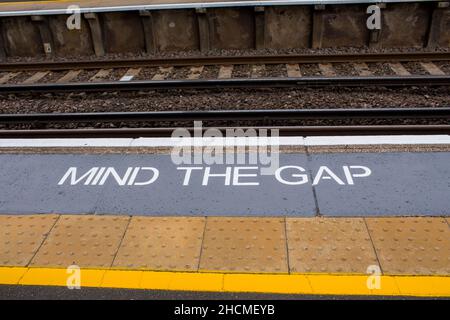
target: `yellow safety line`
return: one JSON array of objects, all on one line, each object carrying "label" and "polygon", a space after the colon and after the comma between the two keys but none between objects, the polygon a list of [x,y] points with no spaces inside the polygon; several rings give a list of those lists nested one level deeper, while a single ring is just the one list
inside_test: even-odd
[{"label": "yellow safety line", "polygon": [[[118,288],[160,290],[200,291],[219,292],[238,292],[323,295],[352,295],[446,297],[450,297],[450,276],[396,276],[384,275],[380,277],[380,289],[369,289],[367,285],[369,275],[335,274],[256,274],[177,272],[167,272],[132,270],[88,269],[80,269],[80,287]],[[67,269],[55,268],[0,267],[0,284],[13,285],[67,286],[68,279],[72,274],[67,272]],[[369,284],[375,283],[369,280]],[[75,284],[69,280],[69,284]]]}]

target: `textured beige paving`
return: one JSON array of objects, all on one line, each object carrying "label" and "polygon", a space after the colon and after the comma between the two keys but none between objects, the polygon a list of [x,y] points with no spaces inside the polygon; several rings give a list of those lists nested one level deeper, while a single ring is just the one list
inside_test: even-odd
[{"label": "textured beige paving", "polygon": [[417,218],[365,218],[379,259],[384,273],[391,274],[450,274],[450,230],[444,218],[434,218],[421,217]]},{"label": "textured beige paving", "polygon": [[355,218],[290,218],[232,217],[145,217],[78,215],[0,215],[0,266],[21,266],[66,267],[73,264],[85,267],[182,271],[211,271],[265,273],[366,273],[368,266],[380,264],[382,270],[385,274],[432,275],[450,275],[450,218],[437,217]]},{"label": "textured beige paving", "polygon": [[362,218],[286,218],[290,272],[333,273],[337,272],[352,273],[365,273],[369,265],[378,265],[376,257],[366,226]]},{"label": "textured beige paving", "polygon": [[69,215],[65,216],[61,216],[31,263],[32,266],[68,266],[73,264],[82,267],[109,267],[112,263],[121,241],[123,237],[130,218],[121,216],[72,216]]},{"label": "textured beige paving", "polygon": [[205,224],[205,218],[192,218],[188,217],[172,218],[154,217],[156,218],[145,218],[133,217],[127,231],[121,246],[113,263],[113,267],[142,268],[156,270],[169,270],[192,271],[198,269],[201,247]]},{"label": "textured beige paving", "polygon": [[286,240],[284,219],[274,218],[218,218],[208,217],[207,220],[200,264],[200,269],[206,271],[217,270],[237,272],[288,272]]},{"label": "textured beige paving", "polygon": [[10,216],[0,215],[0,265],[5,266],[26,266],[30,261],[40,247],[46,236],[53,226],[58,217],[57,215],[37,215],[15,216]]}]

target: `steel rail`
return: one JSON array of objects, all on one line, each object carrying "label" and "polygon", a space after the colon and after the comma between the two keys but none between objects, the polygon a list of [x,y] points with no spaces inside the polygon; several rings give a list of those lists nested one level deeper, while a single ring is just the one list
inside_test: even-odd
[{"label": "steel rail", "polygon": [[[391,135],[419,134],[423,135],[444,134],[450,134],[450,125],[364,125],[360,126],[288,126],[278,127],[272,126],[258,127],[258,129],[279,130],[280,136],[313,136],[336,135],[372,135],[376,134]],[[20,130],[0,130],[0,139],[16,139],[67,138],[129,138],[152,137],[170,137],[176,128],[168,128],[126,128],[104,129],[42,129]],[[238,129],[246,130],[255,127],[215,127],[225,134],[228,129],[240,130]],[[185,128],[192,133],[193,128]],[[204,132],[209,127],[203,127]]]},{"label": "steel rail", "polygon": [[85,123],[132,122],[155,122],[168,121],[177,122],[201,120],[206,121],[224,121],[297,120],[316,120],[329,119],[333,120],[354,119],[450,119],[450,107],[444,107],[442,108],[400,108],[348,109],[303,109],[281,110],[225,110],[203,111],[169,111],[147,112],[112,112],[90,113],[42,113],[20,114],[0,114],[0,123],[6,124],[25,123],[65,123],[69,122],[78,123]]},{"label": "steel rail", "polygon": [[444,76],[433,76],[413,75],[411,76],[380,76],[358,77],[349,76],[323,77],[277,78],[248,78],[197,80],[166,80],[158,81],[154,80],[136,81],[82,82],[84,83],[55,83],[33,84],[20,84],[0,85],[0,93],[39,93],[78,92],[132,91],[149,90],[196,89],[250,88],[316,87],[359,87],[370,86],[393,87],[420,86],[450,86],[450,75]]},{"label": "steel rail", "polygon": [[375,62],[382,62],[395,61],[399,62],[414,61],[450,61],[450,52],[411,52],[409,53],[362,53],[316,54],[296,54],[274,55],[256,55],[234,56],[203,56],[181,57],[146,58],[126,59],[104,60],[60,61],[22,62],[0,63],[0,71],[21,71],[56,70],[92,69],[109,68],[170,66],[226,65],[234,64],[258,64],[313,63]]}]

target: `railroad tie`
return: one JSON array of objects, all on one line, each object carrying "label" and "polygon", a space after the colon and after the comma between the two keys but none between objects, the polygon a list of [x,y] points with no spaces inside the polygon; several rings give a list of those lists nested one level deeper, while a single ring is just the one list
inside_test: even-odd
[{"label": "railroad tie", "polygon": [[357,71],[360,76],[372,76],[373,74],[372,72],[366,63],[362,62],[360,63],[354,63],[353,66],[356,71]]},{"label": "railroad tie", "polygon": [[8,82],[20,74],[22,72],[10,72],[6,74],[0,78],[0,84],[4,84]]},{"label": "railroad tie", "polygon": [[70,82],[76,78],[82,71],[83,70],[71,70],[66,73],[66,74],[56,81],[58,83],[65,83]]},{"label": "railroad tie", "polygon": [[322,73],[323,77],[324,76],[332,77],[337,75],[335,70],[331,63],[319,63],[318,65],[321,73]]},{"label": "railroad tie", "polygon": [[204,67],[205,66],[192,66],[190,69],[190,71],[187,78],[189,79],[187,80],[195,80],[199,79],[203,71]]},{"label": "railroad tie", "polygon": [[130,81],[136,76],[140,73],[141,69],[142,68],[129,68],[126,73],[121,77],[119,81]]},{"label": "railroad tie", "polygon": [[103,79],[107,77],[112,71],[112,69],[101,69],[93,76],[88,80],[92,82],[94,81],[98,81]]},{"label": "railroad tie", "polygon": [[222,65],[219,70],[218,78],[221,79],[228,79],[232,77],[233,67],[233,65]]},{"label": "railroad tie", "polygon": [[286,66],[288,77],[302,77],[299,64],[286,64]]},{"label": "railroad tie", "polygon": [[153,76],[152,80],[157,81],[161,81],[166,79],[170,74],[173,70],[173,67],[159,67],[158,72]]},{"label": "railroad tie", "polygon": [[38,72],[37,72],[30,77],[26,79],[23,83],[24,84],[33,84],[40,81],[42,79],[51,71],[40,71]]},{"label": "railroad tie", "polygon": [[430,75],[441,76],[445,75],[445,72],[444,72],[436,65],[432,62],[421,62],[420,64],[422,68],[430,74]]},{"label": "railroad tie", "polygon": [[389,63],[389,67],[393,70],[392,71],[396,73],[396,75],[403,76],[409,76],[412,74],[399,62],[397,63]]}]

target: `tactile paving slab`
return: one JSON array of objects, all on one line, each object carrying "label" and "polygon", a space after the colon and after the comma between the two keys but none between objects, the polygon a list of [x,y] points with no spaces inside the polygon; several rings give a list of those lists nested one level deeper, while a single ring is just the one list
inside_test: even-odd
[{"label": "tactile paving slab", "polygon": [[34,256],[58,217],[57,215],[40,215],[18,216],[0,216],[0,265],[5,266],[26,266]]},{"label": "tactile paving slab", "polygon": [[446,275],[450,274],[450,230],[444,218],[434,218],[418,217],[416,218],[366,218],[366,220],[372,240],[383,270],[384,274],[412,274],[416,275],[425,274],[429,275],[436,274],[441,274]]},{"label": "tactile paving slab", "polygon": [[337,272],[354,273],[366,273],[368,267],[372,265],[378,265],[375,252],[373,248],[367,228],[362,218],[286,218],[290,271],[301,273],[333,273]]},{"label": "tactile paving slab", "polygon": [[126,216],[122,217],[100,216],[61,216],[31,263],[32,266],[64,266],[77,265],[80,267],[110,267],[123,237],[130,218]]},{"label": "tactile paving slab", "polygon": [[173,270],[196,271],[198,267],[205,224],[205,218],[183,217],[168,217],[170,218],[159,217],[151,218],[147,217],[143,218],[133,217],[127,230],[126,234],[119,250],[112,267],[141,268],[156,270]]},{"label": "tactile paving slab", "polygon": [[206,221],[206,227],[200,264],[200,269],[205,271],[216,270],[235,272],[288,272],[286,243],[284,219],[270,218],[212,218],[208,217]]}]

